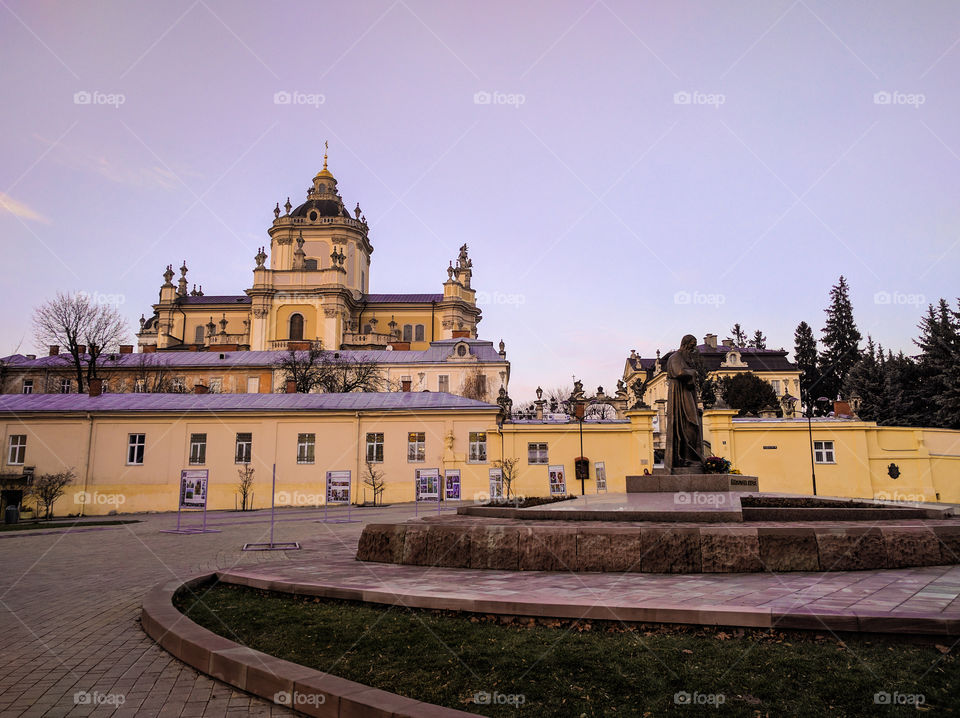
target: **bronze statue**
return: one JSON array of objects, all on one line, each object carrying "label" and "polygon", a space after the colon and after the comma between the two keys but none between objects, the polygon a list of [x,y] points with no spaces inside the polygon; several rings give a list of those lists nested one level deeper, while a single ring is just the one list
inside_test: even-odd
[{"label": "bronze statue", "polygon": [[697,373],[694,356],[697,350],[696,338],[692,335],[685,335],[681,342],[680,349],[672,353],[666,364],[668,387],[665,468],[673,474],[677,468],[701,465],[704,459],[701,420],[698,412]]}]

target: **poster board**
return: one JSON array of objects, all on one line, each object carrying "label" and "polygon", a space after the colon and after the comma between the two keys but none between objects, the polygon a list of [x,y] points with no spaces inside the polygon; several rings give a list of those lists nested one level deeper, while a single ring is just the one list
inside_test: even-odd
[{"label": "poster board", "polygon": [[503,498],[503,480],[502,469],[498,468],[491,468],[489,471],[489,496],[491,500]]},{"label": "poster board", "polygon": [[415,469],[416,493],[416,501],[440,501],[440,478],[439,469],[434,468],[430,469]]},{"label": "poster board", "polygon": [[566,496],[567,492],[565,477],[565,470],[563,465],[551,465],[548,467],[549,483],[549,488],[550,496]]},{"label": "poster board", "polygon": [[180,480],[179,509],[206,509],[209,469],[194,469],[192,470],[182,470]]},{"label": "poster board", "polygon": [[607,491],[607,487],[605,467],[605,462],[599,461],[595,463],[596,485],[597,494],[598,493]]},{"label": "poster board", "polygon": [[352,483],[350,470],[342,470],[338,471],[326,471],[326,504],[331,505],[340,505],[344,504],[349,505],[351,502],[351,489]]},{"label": "poster board", "polygon": [[444,495],[446,501],[459,501],[461,498],[461,475],[459,469],[447,469],[445,472],[445,491]]}]

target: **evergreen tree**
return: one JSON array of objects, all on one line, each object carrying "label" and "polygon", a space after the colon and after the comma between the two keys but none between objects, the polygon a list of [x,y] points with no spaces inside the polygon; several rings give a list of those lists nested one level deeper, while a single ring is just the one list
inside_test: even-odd
[{"label": "evergreen tree", "polygon": [[750,340],[749,345],[750,346],[760,350],[766,350],[766,338],[762,331],[758,329],[755,332],[752,339]]},{"label": "evergreen tree", "polygon": [[889,352],[884,363],[884,372],[885,390],[888,413],[883,422],[879,422],[887,425],[906,426],[918,426],[929,425],[930,421],[927,417],[931,413],[927,410],[922,394],[921,370],[918,362],[900,352],[897,356]]},{"label": "evergreen tree", "polygon": [[849,287],[842,274],[837,284],[832,287],[830,293],[830,306],[824,311],[827,315],[826,325],[823,329],[822,342],[824,349],[820,356],[820,369],[823,376],[822,382],[825,396],[832,399],[839,396],[849,371],[860,359],[860,342],[862,337],[855,324],[852,307],[849,296]]},{"label": "evergreen tree", "polygon": [[737,347],[743,347],[747,345],[747,337],[745,332],[739,323],[735,323],[731,330],[733,343]]},{"label": "evergreen tree", "polygon": [[867,341],[867,348],[856,365],[850,370],[843,388],[846,396],[857,394],[860,398],[860,407],[857,415],[865,421],[875,421],[879,424],[889,423],[890,413],[888,394],[886,361],[883,352],[882,346],[878,348],[869,335]]},{"label": "evergreen tree", "polygon": [[811,328],[805,321],[801,321],[795,332],[794,359],[801,374],[800,379],[800,386],[801,400],[809,412],[812,408],[815,400],[821,390],[821,377],[818,366],[818,356],[817,343]]},{"label": "evergreen tree", "polygon": [[919,328],[922,335],[914,342],[920,347],[919,368],[920,394],[927,410],[922,424],[947,428],[960,428],[960,313],[951,309],[946,300],[941,298],[936,308],[929,304],[927,314],[921,321]]},{"label": "evergreen tree", "polygon": [[779,408],[778,397],[770,384],[753,373],[748,371],[730,376],[722,379],[722,387],[723,397],[731,409],[738,409],[740,417],[749,414],[758,415],[760,411],[770,407]]}]

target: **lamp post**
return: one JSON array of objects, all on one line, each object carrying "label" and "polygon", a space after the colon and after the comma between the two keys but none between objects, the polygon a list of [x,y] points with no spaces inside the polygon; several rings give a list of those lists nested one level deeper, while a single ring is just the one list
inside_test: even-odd
[{"label": "lamp post", "polygon": [[574,416],[579,423],[580,453],[579,457],[575,462],[575,473],[576,477],[581,483],[581,496],[585,495],[585,491],[586,471],[580,471],[579,468],[584,458],[583,451],[583,426],[585,410],[585,403],[581,398],[573,401],[574,407]]},{"label": "lamp post", "polygon": [[[817,495],[815,467],[815,461],[814,448],[812,436],[812,422],[813,404],[810,399],[808,390],[807,403],[808,433],[810,448],[813,496]],[[828,401],[827,397],[818,397],[817,402]]]}]

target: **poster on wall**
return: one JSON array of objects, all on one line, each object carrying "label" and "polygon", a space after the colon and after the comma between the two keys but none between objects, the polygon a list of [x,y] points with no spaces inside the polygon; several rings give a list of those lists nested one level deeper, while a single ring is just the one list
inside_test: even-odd
[{"label": "poster on wall", "polygon": [[209,469],[201,470],[182,470],[180,482],[180,498],[179,509],[200,509],[206,507]]},{"label": "poster on wall", "polygon": [[461,478],[459,469],[447,469],[445,472],[445,499],[449,501],[459,501],[461,497]]},{"label": "poster on wall", "polygon": [[502,469],[498,468],[491,468],[489,471],[489,496],[491,500],[503,498],[503,480]]},{"label": "poster on wall", "polygon": [[350,504],[351,484],[351,470],[343,470],[339,471],[326,471],[326,503],[330,505],[339,504]]},{"label": "poster on wall", "polygon": [[596,484],[597,493],[606,492],[607,488],[605,468],[605,462],[601,461],[595,462]]},{"label": "poster on wall", "polygon": [[431,469],[415,469],[416,493],[416,501],[439,501],[440,497],[439,480],[439,469],[435,468]]},{"label": "poster on wall", "polygon": [[551,465],[548,467],[549,477],[549,490],[551,496],[565,496],[567,493],[565,479],[565,471],[563,465]]}]

